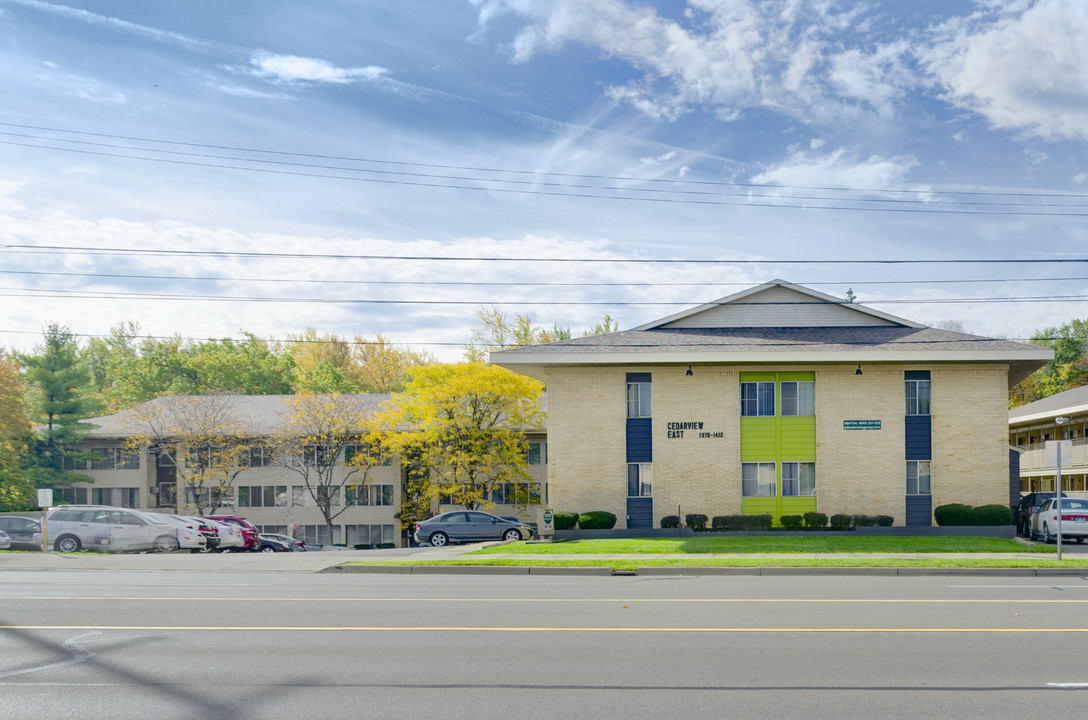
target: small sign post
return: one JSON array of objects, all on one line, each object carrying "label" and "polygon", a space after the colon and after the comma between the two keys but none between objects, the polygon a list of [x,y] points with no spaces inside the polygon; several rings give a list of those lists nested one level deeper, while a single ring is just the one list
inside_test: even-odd
[{"label": "small sign post", "polygon": [[554,535],[554,516],[551,509],[545,509],[542,514],[542,522],[539,527],[539,532],[542,539],[549,541],[551,541]]},{"label": "small sign post", "polygon": [[53,504],[53,489],[39,489],[37,495],[37,503],[42,511],[41,530],[42,528],[42,552],[49,552],[47,524],[47,518],[48,510]]}]

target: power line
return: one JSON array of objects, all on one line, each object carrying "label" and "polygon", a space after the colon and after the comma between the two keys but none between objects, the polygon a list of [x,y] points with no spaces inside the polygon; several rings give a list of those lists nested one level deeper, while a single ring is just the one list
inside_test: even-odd
[{"label": "power line", "polygon": [[[1018,191],[972,191],[947,189],[855,188],[844,186],[814,186],[707,180],[650,178],[646,177],[567,173],[546,171],[413,162],[275,150],[189,142],[65,129],[32,125],[0,122],[0,126],[47,132],[185,147],[290,157],[448,170],[525,175],[540,177],[557,177],[628,182],[658,183],[763,189],[815,190],[820,191],[910,194],[930,195],[936,192],[947,195],[1027,197],[1088,198],[1088,193],[1049,193]],[[45,140],[64,140],[61,138],[38,138]]]},{"label": "power line", "polygon": [[1014,258],[987,258],[833,259],[743,259],[691,258],[685,259],[621,258],[536,257],[409,255],[259,252],[254,251],[178,250],[160,249],[46,245],[9,244],[0,245],[0,251],[20,253],[37,253],[43,251],[61,252],[66,254],[139,256],[234,257],[269,259],[366,260],[398,261],[539,263],[543,262],[566,263],[621,264],[784,265],[896,265],[919,264],[1053,264],[1088,263],[1088,257]]},{"label": "power line", "polygon": [[[364,177],[204,162],[157,157],[150,157],[65,147],[55,147],[0,139],[0,144],[103,157],[109,157],[186,166],[233,170],[270,174],[382,184],[494,193],[658,203],[732,207],[755,207],[802,210],[820,210],[998,216],[1088,217],[1088,212],[1079,212],[980,210],[950,208],[946,206],[934,207],[931,202],[897,199],[851,198],[812,198],[771,195],[747,196],[741,201],[710,199],[616,195],[582,192],[562,192],[551,190],[529,189],[401,180],[386,178]],[[519,184],[599,189],[605,191],[645,193],[650,192],[691,195],[708,194],[695,191],[684,191],[563,185],[554,183],[471,178],[473,182]],[[890,203],[920,203],[927,207],[878,207],[833,205],[787,204],[781,200],[803,200]],[[463,181],[465,178],[430,175],[425,177]],[[360,172],[379,173],[388,171],[340,169],[346,172]],[[775,198],[776,202],[757,202],[752,197]],[[245,159],[241,162],[266,163],[270,161]],[[1031,204],[1032,207],[1049,207],[1041,204]],[[1068,207],[1088,207],[1082,204]],[[972,204],[959,201],[957,205]],[[715,193],[719,197],[729,194]],[[403,175],[411,173],[389,173]]]},{"label": "power line", "polygon": [[[734,306],[747,305],[760,306],[779,305],[792,307],[806,305],[854,305],[844,299],[839,302],[817,301],[748,302],[734,301],[727,303],[702,302],[689,300],[673,301],[612,301],[582,300],[562,301],[533,299],[529,300],[394,299],[271,297],[225,295],[166,294],[142,292],[48,289],[0,288],[0,296],[31,298],[150,300],[308,304],[383,305],[466,305],[485,306],[490,305],[511,306],[684,306],[717,304]],[[1088,295],[1051,295],[1047,296],[1023,296],[971,298],[922,298],[866,300],[865,305],[1032,303],[1088,300]]]},{"label": "power line", "polygon": [[[213,282],[219,281],[265,283],[342,285],[467,286],[558,287],[696,287],[751,286],[751,281],[658,282],[609,282],[587,281],[576,282],[500,281],[487,281],[471,280],[465,281],[367,280],[308,279],[288,278],[264,278],[229,276],[199,276],[43,271],[0,269],[0,274],[8,274],[47,277],[76,277],[114,279],[169,280]],[[1088,281],[1088,277],[1053,277],[1031,278],[1013,278],[897,280],[853,281],[796,281],[801,286],[840,286],[964,284],[1081,281]]]}]

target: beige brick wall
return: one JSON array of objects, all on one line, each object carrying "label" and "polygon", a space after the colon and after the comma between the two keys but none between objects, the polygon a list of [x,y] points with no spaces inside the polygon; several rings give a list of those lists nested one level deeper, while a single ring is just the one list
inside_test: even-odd
[{"label": "beige brick wall", "polygon": [[[686,367],[553,368],[548,375],[549,506],[558,511],[606,510],[617,514],[619,528],[626,525],[625,386],[627,372],[653,372],[653,438],[654,526],[667,514],[700,512],[709,516],[741,512],[739,405],[739,372],[816,370],[817,500],[821,513],[891,514],[898,526],[905,522],[904,370],[932,371],[933,506],[957,501],[975,505],[1007,502],[1007,367],[1003,365],[864,365],[860,377],[854,365],[765,367],[761,366],[695,367],[693,376],[685,376]],[[685,430],[682,437],[668,438],[669,422],[703,422],[702,432],[724,434],[721,438],[699,437],[699,430]],[[880,420],[881,430],[843,430],[844,420]]]}]

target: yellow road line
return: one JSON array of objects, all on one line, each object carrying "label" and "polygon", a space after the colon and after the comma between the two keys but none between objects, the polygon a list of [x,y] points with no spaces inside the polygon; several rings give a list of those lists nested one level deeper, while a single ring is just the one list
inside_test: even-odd
[{"label": "yellow road line", "polygon": [[630,605],[641,603],[704,603],[708,604],[757,603],[785,603],[928,604],[1052,604],[1088,604],[1088,599],[910,599],[888,598],[880,599],[846,598],[648,598],[641,599],[605,598],[376,598],[359,597],[339,598],[276,597],[207,597],[93,596],[0,596],[0,600],[125,601],[198,602],[391,602],[400,604],[410,602],[431,603],[618,603]]},{"label": "yellow road line", "polygon": [[791,628],[761,627],[679,628],[627,627],[498,627],[476,626],[223,626],[162,626],[140,625],[0,625],[0,630],[65,630],[178,631],[262,631],[295,632],[478,632],[541,633],[587,632],[606,633],[861,633],[1088,633],[1088,628]]}]

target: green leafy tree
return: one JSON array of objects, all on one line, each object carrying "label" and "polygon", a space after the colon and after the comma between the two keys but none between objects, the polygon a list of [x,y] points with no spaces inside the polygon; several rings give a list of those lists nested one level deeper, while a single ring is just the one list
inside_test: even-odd
[{"label": "green leafy tree", "polygon": [[405,387],[412,369],[437,363],[437,359],[430,353],[418,351],[393,343],[379,332],[372,341],[356,334],[354,341],[352,357],[354,361],[351,370],[347,374],[349,379],[364,392],[373,393],[384,393],[399,392]]},{"label": "green leafy tree", "polygon": [[292,359],[295,369],[294,390],[313,393],[351,393],[358,392],[359,388],[347,379],[355,367],[350,343],[333,334],[319,334],[313,327],[308,327],[301,335],[289,334],[285,346]]},{"label": "green leafy tree", "polygon": [[26,404],[26,384],[17,360],[0,348],[0,511],[24,510],[34,507],[33,487],[23,462],[27,452],[30,427]]},{"label": "green leafy tree", "polygon": [[417,368],[405,391],[394,396],[379,419],[394,450],[403,457],[417,457],[419,469],[427,471],[428,482],[417,489],[426,498],[445,496],[467,508],[490,507],[492,491],[504,483],[528,483],[531,479],[528,470],[526,430],[542,426],[542,385],[537,381],[502,368],[481,363],[461,363]]},{"label": "green leafy tree", "polygon": [[1014,407],[1047,397],[1072,388],[1088,384],[1088,321],[1075,319],[1060,326],[1045,328],[1035,333],[1030,340],[1031,344],[1052,348],[1054,352],[1053,360],[1014,387],[1010,392],[1010,407]]},{"label": "green leafy tree", "polygon": [[583,337],[609,334],[619,331],[619,323],[608,314],[606,314],[602,320],[595,324],[593,328],[587,330],[583,333]]},{"label": "green leafy tree", "polygon": [[67,326],[50,324],[45,331],[43,344],[36,347],[34,353],[21,357],[31,389],[31,418],[39,425],[30,450],[30,478],[37,487],[47,487],[74,482],[92,482],[90,477],[65,471],[66,460],[87,460],[91,455],[78,449],[78,445],[91,426],[81,420],[95,415],[100,406],[91,393],[91,372],[80,359],[78,346],[74,336]]}]

